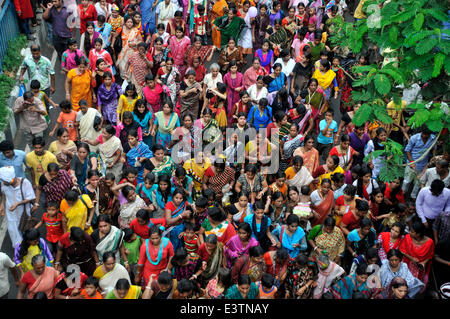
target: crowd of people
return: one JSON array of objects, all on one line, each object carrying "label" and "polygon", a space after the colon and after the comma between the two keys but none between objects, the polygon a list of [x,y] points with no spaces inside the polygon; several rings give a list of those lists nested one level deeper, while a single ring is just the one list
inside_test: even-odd
[{"label": "crowd of people", "polygon": [[[58,54],[64,76],[65,100],[52,101],[56,88],[54,69],[37,44],[30,45],[31,53],[22,64],[20,81],[28,71],[31,87],[15,101],[14,112],[20,119],[19,130],[32,151],[17,150],[10,141],[0,142],[0,176],[2,197],[0,214],[6,215],[14,256],[0,253],[0,296],[8,298],[8,268],[18,288],[17,298],[37,299],[373,299],[440,298],[449,297],[450,249],[450,202],[449,147],[425,126],[414,130],[406,125],[406,106],[412,102],[410,90],[404,96],[401,107],[386,99],[386,108],[394,124],[388,125],[377,121],[357,126],[351,121],[360,104],[352,100],[353,66],[383,62],[378,50],[371,48],[356,56],[329,41],[341,20],[366,19],[362,1],[326,0],[246,0],[242,1],[168,0],[81,1],[78,7],[80,41],[67,22],[73,15],[61,0],[52,0],[41,3],[50,41]],[[407,166],[405,177],[386,183],[378,177],[386,161],[381,157],[364,160],[370,154],[384,149],[387,137],[403,145]],[[18,14],[27,36],[33,11],[18,8]],[[48,116],[50,108],[61,110],[55,124]],[[47,147],[48,136],[57,138]],[[17,0],[22,6],[31,0]],[[245,134],[253,128],[254,136]]]}]

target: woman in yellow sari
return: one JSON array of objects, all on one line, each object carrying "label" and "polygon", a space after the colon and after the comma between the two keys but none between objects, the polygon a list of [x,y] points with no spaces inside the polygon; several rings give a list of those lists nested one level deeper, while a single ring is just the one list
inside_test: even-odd
[{"label": "woman in yellow sari", "polygon": [[327,60],[320,60],[319,68],[315,70],[312,77],[318,81],[319,86],[324,92],[327,102],[330,98],[332,84],[335,92],[334,94],[334,98],[337,99],[339,89],[338,84],[336,78],[336,74],[331,68],[331,63]]},{"label": "woman in yellow sari", "polygon": [[211,21],[212,31],[212,35],[211,33],[213,44],[216,48],[221,48],[221,34],[220,32],[214,24],[214,21],[216,18],[224,16],[226,11],[228,10],[228,5],[226,1],[227,0],[220,0],[216,1],[211,10],[209,19]]},{"label": "woman in yellow sari", "polygon": [[327,158],[326,164],[319,166],[312,174],[315,179],[314,183],[319,183],[317,184],[321,185],[323,179],[331,179],[331,175],[332,175],[336,173],[340,173],[345,174],[343,169],[339,166],[339,157],[335,155],[332,155]]},{"label": "woman in yellow sari", "polygon": [[137,299],[141,298],[142,294],[142,290],[140,286],[132,285],[130,283],[127,279],[119,279],[115,285],[115,289],[111,290],[106,296],[105,299]]},{"label": "woman in yellow sari", "polygon": [[198,152],[196,157],[189,160],[184,163],[183,168],[186,170],[187,174],[193,178],[194,187],[195,191],[195,199],[201,196],[202,192],[202,181],[205,171],[211,166],[211,162],[209,158],[204,156],[204,152]]}]

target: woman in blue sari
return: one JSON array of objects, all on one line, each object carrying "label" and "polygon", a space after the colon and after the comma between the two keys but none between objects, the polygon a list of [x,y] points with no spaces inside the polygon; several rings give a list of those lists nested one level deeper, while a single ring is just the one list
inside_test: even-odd
[{"label": "woman in blue sari", "polygon": [[278,225],[272,232],[273,236],[278,239],[279,243],[278,242],[277,246],[284,247],[288,252],[289,256],[293,259],[302,252],[306,251],[307,247],[307,243],[305,233],[303,229],[299,225],[300,221],[298,215],[290,214],[287,219],[286,224],[282,226]]},{"label": "woman in blue sari", "polygon": [[179,236],[184,230],[184,225],[183,220],[189,218],[191,214],[190,207],[186,200],[186,196],[185,191],[181,188],[177,187],[174,191],[172,197],[172,201],[168,202],[165,207],[165,211],[164,215],[166,222],[167,229],[163,235],[168,237],[173,245],[174,250],[183,246]]},{"label": "woman in blue sari", "polygon": [[272,80],[268,85],[268,93],[270,93],[278,91],[283,87],[285,87],[288,92],[286,75],[282,72],[282,65],[279,63],[275,63],[273,67],[273,72],[269,76]]},{"label": "woman in blue sari", "polygon": [[359,292],[365,295],[369,299],[373,299],[377,294],[381,293],[382,289],[380,288],[370,288],[367,280],[369,275],[367,272],[367,265],[361,263],[357,268],[355,274],[349,275],[345,277],[340,280],[330,288],[330,291],[333,295],[335,299],[352,299],[355,292]]},{"label": "woman in blue sari", "polygon": [[149,110],[146,105],[146,101],[143,99],[138,99],[135,104],[133,112],[133,117],[135,122],[141,127],[142,133],[142,141],[151,149],[153,146],[153,138],[150,133],[151,133],[153,114]]},{"label": "woman in blue sari", "polygon": [[160,176],[159,175],[157,184],[152,187],[151,194],[151,201],[154,205],[156,210],[153,215],[154,218],[159,218],[164,217],[166,203],[167,204],[172,201],[172,195],[173,189],[170,180],[171,179],[170,175],[164,174]]},{"label": "woman in blue sari", "polygon": [[153,155],[149,148],[144,142],[140,142],[138,138],[138,133],[136,129],[131,129],[128,133],[128,142],[124,148],[124,152],[126,152],[126,159],[129,166],[136,167],[138,171],[137,183],[143,183],[143,176],[144,168],[143,163],[148,159],[152,157]]}]

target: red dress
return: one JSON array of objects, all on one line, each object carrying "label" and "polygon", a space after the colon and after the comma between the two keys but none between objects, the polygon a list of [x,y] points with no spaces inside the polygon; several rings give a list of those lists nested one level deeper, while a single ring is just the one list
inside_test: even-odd
[{"label": "red dress", "polygon": [[92,22],[97,20],[97,12],[94,5],[90,4],[89,4],[87,9],[86,10],[86,11],[83,10],[83,6],[81,4],[78,6],[80,13],[80,34],[83,34],[86,30],[86,24],[88,21],[92,21]]},{"label": "red dress", "polygon": [[30,0],[14,0],[14,4],[16,9],[16,11],[21,11],[21,15],[18,17],[21,19],[33,18],[34,16]]},{"label": "red dress", "polygon": [[133,230],[137,235],[144,239],[150,238],[149,237],[149,232],[150,228],[154,225],[161,225],[165,227],[166,223],[166,222],[165,218],[151,218],[149,224],[147,225],[142,225],[138,222],[137,218],[136,218],[131,221],[129,228]]},{"label": "red dress", "polygon": [[[138,265],[142,265],[144,266],[142,275],[144,280],[144,285],[148,282],[150,275],[155,274],[157,277],[161,271],[162,271],[167,267],[169,259],[174,255],[174,251],[172,243],[168,241],[166,246],[162,249],[162,253],[159,262],[155,265],[149,261],[148,256],[150,257],[153,262],[157,261],[160,248],[156,249],[154,247],[151,243],[150,240],[146,240],[140,247],[140,253],[138,263]],[[161,245],[164,243],[162,241]],[[157,278],[154,278],[155,281]]]}]

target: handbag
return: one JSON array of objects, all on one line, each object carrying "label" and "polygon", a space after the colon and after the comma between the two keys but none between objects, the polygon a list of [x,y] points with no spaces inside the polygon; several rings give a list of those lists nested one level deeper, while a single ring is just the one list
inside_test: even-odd
[{"label": "handbag", "polygon": [[[39,221],[38,219],[34,217],[31,211],[30,210],[30,214],[28,214],[27,209],[27,204],[24,205],[24,210],[20,219],[20,220],[18,228],[21,232],[25,232],[25,231],[34,227]],[[23,190],[23,186],[24,178],[21,178],[20,186],[20,190],[22,198],[23,201],[24,199]]]}]

